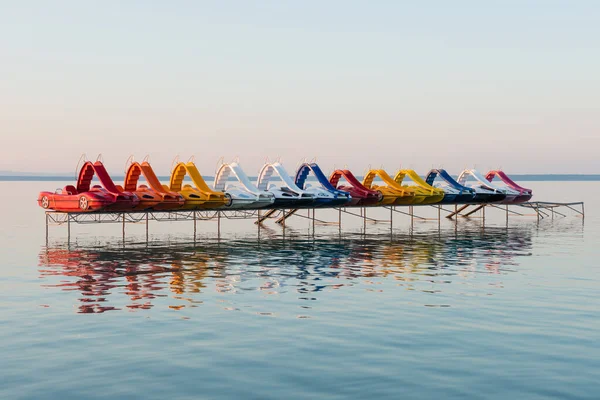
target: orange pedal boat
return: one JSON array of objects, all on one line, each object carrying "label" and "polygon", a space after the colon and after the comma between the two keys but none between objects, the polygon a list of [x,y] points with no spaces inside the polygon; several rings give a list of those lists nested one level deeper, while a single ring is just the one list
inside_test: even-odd
[{"label": "orange pedal boat", "polygon": [[[140,163],[134,161],[130,164],[126,174],[123,187],[116,186],[123,192],[132,192],[136,194],[141,202],[135,208],[141,210],[146,210],[150,209],[158,211],[176,209],[182,207],[185,203],[184,197],[179,193],[165,189],[158,179],[151,166],[146,160]],[[140,175],[144,177],[148,185],[138,185]]]}]

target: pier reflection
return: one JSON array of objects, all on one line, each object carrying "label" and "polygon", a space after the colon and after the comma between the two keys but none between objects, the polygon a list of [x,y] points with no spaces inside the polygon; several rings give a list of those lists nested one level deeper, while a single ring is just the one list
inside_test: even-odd
[{"label": "pier reflection", "polygon": [[77,310],[81,313],[99,313],[111,310],[141,310],[158,306],[177,310],[201,305],[208,299],[253,301],[252,297],[273,295],[292,296],[297,300],[318,300],[320,292],[353,287],[362,290],[407,289],[430,293],[448,291],[448,283],[471,279],[477,274],[493,275],[511,273],[519,264],[519,258],[531,255],[532,241],[532,228],[512,228],[424,233],[419,235],[395,236],[392,241],[388,236],[326,236],[311,238],[289,237],[285,239],[275,236],[259,241],[254,237],[223,241],[208,238],[196,243],[185,242],[113,243],[94,245],[77,245],[57,244],[42,248],[39,255],[39,271],[43,286],[75,293]]}]

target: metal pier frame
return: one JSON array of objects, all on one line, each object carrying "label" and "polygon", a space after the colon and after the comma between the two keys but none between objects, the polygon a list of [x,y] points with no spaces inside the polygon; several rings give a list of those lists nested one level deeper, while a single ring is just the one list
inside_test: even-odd
[{"label": "metal pier frame", "polygon": [[[456,221],[458,217],[467,218],[480,218],[484,227],[486,208],[500,210],[506,213],[506,223],[508,224],[509,216],[525,217],[530,216],[536,217],[538,223],[542,220],[548,218],[552,219],[556,216],[567,217],[563,209],[568,209],[583,219],[585,215],[584,202],[571,202],[567,203],[538,201],[512,205],[491,204],[479,204],[455,205],[453,210],[440,205],[389,206],[355,207],[334,207],[327,210],[338,210],[338,221],[326,221],[315,217],[318,208],[296,209],[251,209],[229,210],[198,210],[140,211],[92,212],[86,213],[78,212],[72,213],[53,211],[45,211],[46,225],[46,236],[48,240],[49,226],[54,225],[67,225],[68,238],[70,238],[71,224],[121,223],[123,238],[125,237],[125,228],[126,224],[136,223],[145,224],[147,239],[149,232],[149,221],[160,222],[193,221],[194,239],[196,235],[198,221],[216,221],[219,237],[221,229],[221,219],[245,219],[254,220],[259,232],[265,221],[272,219],[285,230],[287,219],[291,217],[308,219],[314,235],[315,225],[338,226],[341,233],[343,215],[363,219],[363,232],[366,232],[367,224],[389,223],[392,232],[394,214],[409,216],[413,229],[415,220],[420,222],[435,221],[441,226],[442,213],[446,213],[445,217]],[[382,208],[390,211],[389,219],[381,220],[366,216],[369,208]],[[426,218],[415,213],[415,207],[432,207],[437,209],[437,218]],[[513,208],[534,210],[535,214],[527,214],[513,210]],[[302,211],[307,210],[306,216]],[[479,210],[479,216],[475,215]]]}]

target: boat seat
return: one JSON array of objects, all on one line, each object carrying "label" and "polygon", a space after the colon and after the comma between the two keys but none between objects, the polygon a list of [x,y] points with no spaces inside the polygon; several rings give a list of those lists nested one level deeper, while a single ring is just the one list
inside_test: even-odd
[{"label": "boat seat", "polygon": [[74,195],[78,194],[77,190],[76,189],[73,185],[68,185],[64,187],[63,191],[70,195]]}]

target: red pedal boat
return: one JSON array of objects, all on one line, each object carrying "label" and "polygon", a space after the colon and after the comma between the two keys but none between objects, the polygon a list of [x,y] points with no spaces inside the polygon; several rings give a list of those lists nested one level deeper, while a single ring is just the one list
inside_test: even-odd
[{"label": "red pedal boat", "polygon": [[[350,170],[345,169],[345,170],[338,169],[332,173],[329,180],[332,186],[337,189],[342,191],[349,192],[352,198],[352,199],[348,206],[365,206],[378,204],[382,198],[381,194],[377,191],[371,190],[362,185]],[[339,185],[339,182],[342,177],[347,181],[349,185]]]},{"label": "red pedal boat", "polygon": [[[100,161],[93,162],[86,161],[80,171],[76,187],[72,185],[67,185],[61,190],[54,192],[41,192],[38,197],[38,203],[42,208],[65,212],[88,212],[106,210],[131,210],[139,203],[139,199],[134,193],[128,192],[120,192],[117,188],[103,165]],[[91,186],[94,175],[97,177],[101,185],[97,185]]]},{"label": "red pedal boat", "polygon": [[496,176],[509,188],[518,191],[519,195],[513,200],[508,204],[516,204],[523,203],[528,201],[532,198],[533,194],[532,190],[525,188],[521,186],[516,183],[501,170],[493,170],[488,172],[485,176],[487,180],[491,182]]}]

